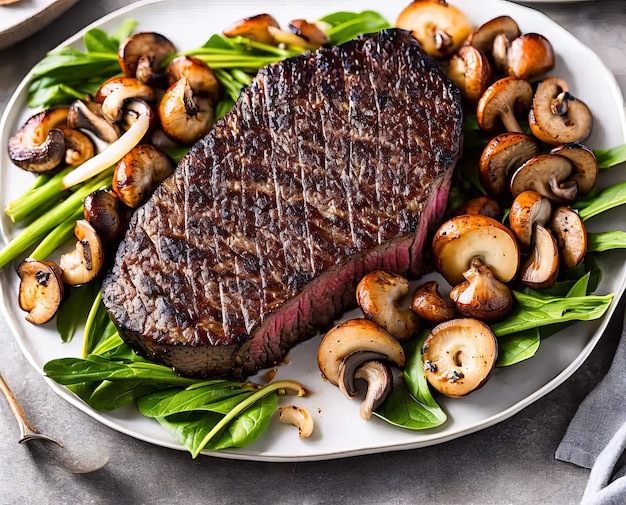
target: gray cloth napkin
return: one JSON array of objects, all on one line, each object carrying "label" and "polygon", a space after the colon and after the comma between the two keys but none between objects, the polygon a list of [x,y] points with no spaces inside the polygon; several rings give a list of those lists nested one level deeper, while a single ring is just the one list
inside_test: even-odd
[{"label": "gray cloth napkin", "polygon": [[580,405],[556,451],[556,459],[592,469],[583,500],[584,505],[626,504],[626,456],[624,452],[626,445],[626,322],[610,368],[606,375]]}]

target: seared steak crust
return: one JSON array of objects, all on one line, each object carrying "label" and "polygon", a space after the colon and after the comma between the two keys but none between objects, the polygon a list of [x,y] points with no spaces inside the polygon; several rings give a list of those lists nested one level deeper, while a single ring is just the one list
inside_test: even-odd
[{"label": "seared steak crust", "polygon": [[190,152],[144,206],[137,210],[103,286],[103,301],[124,339],[138,351],[187,375],[245,377],[280,360],[292,346],[329,327],[342,312],[355,306],[355,286],[366,272],[381,268],[414,277],[423,273],[422,251],[427,233],[442,215],[459,149],[462,121],[459,92],[408,33],[391,29],[335,47],[301,55],[264,68],[236,104]]}]

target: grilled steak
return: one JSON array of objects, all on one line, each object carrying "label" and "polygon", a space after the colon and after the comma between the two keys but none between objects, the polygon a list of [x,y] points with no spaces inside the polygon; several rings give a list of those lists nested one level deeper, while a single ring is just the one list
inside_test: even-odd
[{"label": "grilled steak", "polygon": [[366,36],[344,45],[294,57],[263,69],[235,105],[189,153],[144,206],[137,210],[103,286],[103,301],[124,339],[135,349],[150,358],[171,366],[184,375],[245,377],[280,360],[292,346],[329,327],[346,310],[355,306],[355,286],[366,272],[382,268],[415,278],[424,272],[422,253],[428,232],[442,216],[459,147],[462,122],[459,92],[407,32],[391,30]]}]

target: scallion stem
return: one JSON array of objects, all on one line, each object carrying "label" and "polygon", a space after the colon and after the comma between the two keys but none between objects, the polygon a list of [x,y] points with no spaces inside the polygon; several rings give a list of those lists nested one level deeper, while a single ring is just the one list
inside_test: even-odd
[{"label": "scallion stem", "polygon": [[75,213],[77,209],[81,208],[83,204],[82,202],[85,197],[98,189],[102,189],[110,186],[113,171],[113,167],[110,167],[98,177],[81,186],[72,194],[62,202],[24,228],[22,233],[9,242],[0,252],[0,268],[2,268],[17,257],[42,238],[60,223]]},{"label": "scallion stem", "polygon": [[74,231],[77,220],[82,218],[84,213],[82,205],[70,216],[70,217],[62,222],[49,233],[43,239],[30,255],[30,257],[34,259],[43,260],[47,258],[62,245],[72,238],[74,235]]},{"label": "scallion stem", "polygon": [[20,223],[34,217],[38,217],[44,208],[45,209],[53,202],[63,198],[64,194],[62,189],[63,185],[63,178],[75,168],[72,166],[68,166],[44,182],[43,176],[39,176],[36,182],[31,188],[14,200],[8,203],[5,211],[13,223]]}]

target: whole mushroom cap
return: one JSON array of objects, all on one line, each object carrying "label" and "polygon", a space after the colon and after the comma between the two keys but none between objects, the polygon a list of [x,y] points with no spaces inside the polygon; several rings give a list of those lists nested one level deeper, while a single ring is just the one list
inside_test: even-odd
[{"label": "whole mushroom cap", "polygon": [[517,272],[520,260],[520,253],[518,244],[513,232],[501,223],[489,217],[479,214],[465,214],[452,217],[441,225],[435,234],[432,246],[436,269],[444,276],[452,287],[464,281],[464,274],[470,267],[474,258],[480,258],[500,282],[507,282],[514,278]]}]

